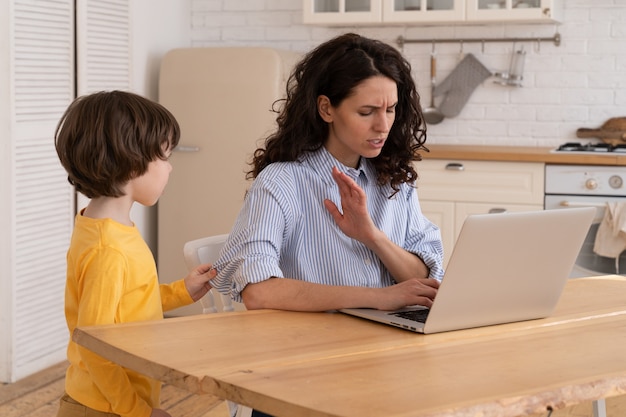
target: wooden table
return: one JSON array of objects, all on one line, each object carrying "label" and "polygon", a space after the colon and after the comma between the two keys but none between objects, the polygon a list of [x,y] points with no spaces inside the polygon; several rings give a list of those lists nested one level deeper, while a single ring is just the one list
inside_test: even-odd
[{"label": "wooden table", "polygon": [[626,393],[626,278],[617,276],[570,280],[551,318],[429,335],[421,335],[337,313],[306,313],[265,310],[184,317],[151,322],[79,328],[72,335],[76,342],[119,364],[196,393],[210,393],[279,416],[417,416],[424,417],[459,416],[508,417],[537,413]]}]

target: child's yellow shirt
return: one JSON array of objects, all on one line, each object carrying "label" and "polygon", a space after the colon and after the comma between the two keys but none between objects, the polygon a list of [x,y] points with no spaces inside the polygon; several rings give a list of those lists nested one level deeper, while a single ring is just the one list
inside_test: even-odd
[{"label": "child's yellow shirt", "polygon": [[[86,326],[163,319],[163,312],[193,302],[182,279],[169,285],[159,284],[153,255],[136,227],[123,225],[110,219],[91,219],[78,214],[75,220],[75,226],[67,256],[67,278],[65,294],[65,313],[70,335],[77,326]],[[88,407],[125,416],[142,417],[150,415],[152,408],[159,408],[160,383],[156,381],[104,359],[70,340],[67,353],[70,364],[66,374],[66,392],[70,397]]]}]

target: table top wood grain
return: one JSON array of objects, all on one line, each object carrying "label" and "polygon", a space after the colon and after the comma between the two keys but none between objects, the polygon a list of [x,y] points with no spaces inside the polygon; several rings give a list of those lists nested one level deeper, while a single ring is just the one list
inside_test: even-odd
[{"label": "table top wood grain", "polygon": [[159,321],[79,328],[72,335],[76,342],[119,364],[196,393],[210,393],[279,416],[409,416],[432,417],[454,416],[511,417],[544,412],[550,407],[557,409],[578,403],[626,393],[626,278],[618,276],[570,279],[553,315],[544,319],[427,335],[418,334],[338,313],[311,313],[264,310],[183,317]]}]

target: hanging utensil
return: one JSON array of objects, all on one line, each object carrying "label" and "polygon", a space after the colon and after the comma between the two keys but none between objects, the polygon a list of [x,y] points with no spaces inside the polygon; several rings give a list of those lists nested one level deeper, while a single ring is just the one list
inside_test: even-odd
[{"label": "hanging utensil", "polygon": [[522,86],[524,63],[526,53],[523,48],[523,47],[515,52],[515,44],[513,44],[513,51],[508,72],[498,73],[495,74],[498,79],[495,82],[502,85],[509,86],[513,86],[520,87]]},{"label": "hanging utensil", "polygon": [[438,124],[444,119],[444,115],[437,109],[435,105],[434,92],[436,85],[436,60],[434,52],[431,55],[430,69],[431,73],[431,99],[430,106],[423,110],[424,121],[428,124]]},{"label": "hanging utensil", "polygon": [[438,106],[439,112],[446,118],[452,118],[458,116],[468,101],[474,90],[485,80],[492,75],[491,71],[486,68],[473,54],[467,54],[463,59],[442,82],[438,83],[433,94],[438,97],[444,95]]}]

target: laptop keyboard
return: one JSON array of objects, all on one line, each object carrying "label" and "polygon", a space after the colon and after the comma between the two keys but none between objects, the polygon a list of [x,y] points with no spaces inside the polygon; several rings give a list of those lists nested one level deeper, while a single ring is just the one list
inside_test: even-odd
[{"label": "laptop keyboard", "polygon": [[389,313],[392,315],[421,323],[425,323],[425,322],[430,310],[428,309],[419,309],[417,310],[413,310],[401,312]]}]

